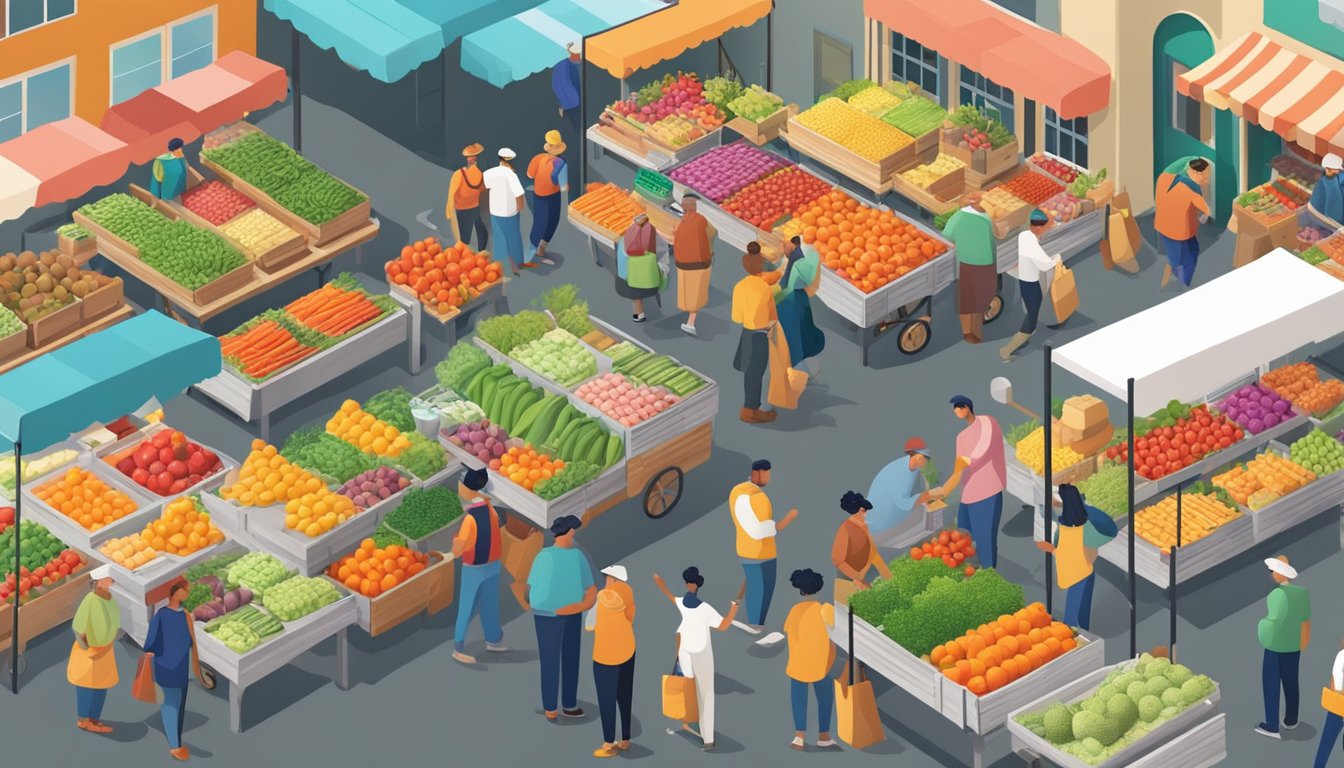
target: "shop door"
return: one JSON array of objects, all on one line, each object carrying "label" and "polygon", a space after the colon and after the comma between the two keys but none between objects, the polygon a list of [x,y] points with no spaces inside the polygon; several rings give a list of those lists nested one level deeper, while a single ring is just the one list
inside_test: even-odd
[{"label": "shop door", "polygon": [[837,88],[842,84],[854,78],[853,69],[853,47],[843,41],[819,31],[814,31],[814,99]]},{"label": "shop door", "polygon": [[1176,77],[1194,68],[1214,54],[1214,46],[1210,34],[1198,20],[1186,14],[1176,14],[1166,18],[1155,32],[1153,49],[1154,95],[1154,180],[1170,164],[1183,156],[1196,155],[1208,158],[1214,162],[1212,205],[1217,223],[1226,224],[1230,215],[1232,202],[1238,191],[1238,135],[1235,116],[1225,110],[1217,110],[1180,94],[1175,87]]}]

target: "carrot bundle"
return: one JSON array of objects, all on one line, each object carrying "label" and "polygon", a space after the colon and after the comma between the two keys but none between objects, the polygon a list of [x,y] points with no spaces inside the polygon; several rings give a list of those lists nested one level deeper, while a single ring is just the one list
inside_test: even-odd
[{"label": "carrot bundle", "polygon": [[285,307],[287,312],[306,327],[330,337],[338,337],[382,314],[382,309],[361,292],[346,290],[333,285],[328,285],[293,302]]},{"label": "carrot bundle", "polygon": [[243,333],[221,338],[221,351],[224,356],[236,359],[241,372],[250,377],[260,379],[317,352],[317,348],[300,343],[287,329],[272,320],[265,320]]}]

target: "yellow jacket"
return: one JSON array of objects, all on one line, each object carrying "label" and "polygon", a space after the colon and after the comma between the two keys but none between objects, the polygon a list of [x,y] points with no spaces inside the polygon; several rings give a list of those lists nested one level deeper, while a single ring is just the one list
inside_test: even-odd
[{"label": "yellow jacket", "polygon": [[775,541],[776,530],[770,500],[761,488],[750,482],[743,482],[734,487],[730,494],[730,511],[736,530],[736,547],[739,558],[754,560],[764,560],[775,559],[777,555]]}]

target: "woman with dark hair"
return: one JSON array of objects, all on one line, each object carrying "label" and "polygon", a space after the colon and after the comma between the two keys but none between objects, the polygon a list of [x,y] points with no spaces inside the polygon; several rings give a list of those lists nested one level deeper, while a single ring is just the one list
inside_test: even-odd
[{"label": "woman with dark hair", "polygon": [[1103,511],[1084,503],[1084,498],[1075,485],[1063,484],[1058,487],[1057,506],[1061,506],[1053,542],[1036,542],[1037,547],[1043,551],[1054,554],[1057,585],[1066,592],[1064,623],[1085,630],[1090,628],[1090,613],[1095,576],[1094,565],[1099,548],[1117,535],[1118,529],[1113,519]]},{"label": "woman with dark hair", "polygon": [[[866,514],[874,505],[861,494],[853,490],[845,492],[841,500],[841,507],[849,516],[839,527],[833,543],[831,558],[839,574],[859,588],[868,588],[866,577],[871,568],[876,568],[883,579],[891,577],[890,569],[882,557],[867,525]],[[837,581],[836,593],[838,599],[843,589]]]},{"label": "woman with dark hair", "polygon": [[790,574],[790,582],[800,593],[801,599],[790,611],[783,626],[788,640],[788,661],[786,673],[790,679],[790,698],[796,734],[789,746],[801,752],[805,747],[808,687],[813,687],[818,706],[818,747],[827,748],[836,746],[829,733],[834,700],[834,688],[828,676],[835,659],[834,645],[830,641],[829,629],[834,625],[834,608],[829,602],[824,604],[814,598],[824,586],[824,576],[810,569],[799,569]]},{"label": "woman with dark hair", "polygon": [[186,760],[191,756],[181,740],[185,714],[185,704],[188,682],[188,665],[197,678],[204,684],[199,664],[192,616],[181,607],[189,592],[189,584],[184,578],[171,585],[168,604],[155,612],[151,620],[144,648],[145,652],[153,657],[153,668],[155,681],[162,691],[161,717],[171,756],[178,760]]},{"label": "woman with dark hair", "polygon": [[684,676],[694,678],[700,731],[704,751],[712,751],[714,746],[714,662],[710,630],[726,631],[731,627],[739,606],[738,600],[731,601],[728,616],[723,616],[700,598],[699,593],[706,581],[696,566],[685,568],[681,576],[687,590],[682,597],[674,596],[658,573],[653,574],[654,583],[664,595],[676,605],[681,616],[681,622],[677,630],[677,665]]},{"label": "woman with dark hair", "polygon": [[802,239],[795,235],[784,244],[786,261],[776,295],[778,319],[788,344],[791,367],[798,368],[807,360],[806,371],[814,378],[820,369],[819,362],[814,359],[825,348],[825,334],[815,325],[810,299],[817,291],[821,274],[821,261],[819,252],[812,246],[803,244]]}]

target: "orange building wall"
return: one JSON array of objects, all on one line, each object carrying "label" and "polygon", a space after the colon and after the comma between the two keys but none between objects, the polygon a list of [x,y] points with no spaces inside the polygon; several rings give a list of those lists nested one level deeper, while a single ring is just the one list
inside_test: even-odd
[{"label": "orange building wall", "polygon": [[97,125],[110,105],[110,46],[213,7],[216,13],[216,58],[235,50],[256,54],[256,0],[77,0],[74,15],[0,39],[0,82],[29,71],[73,57],[74,115]]}]

